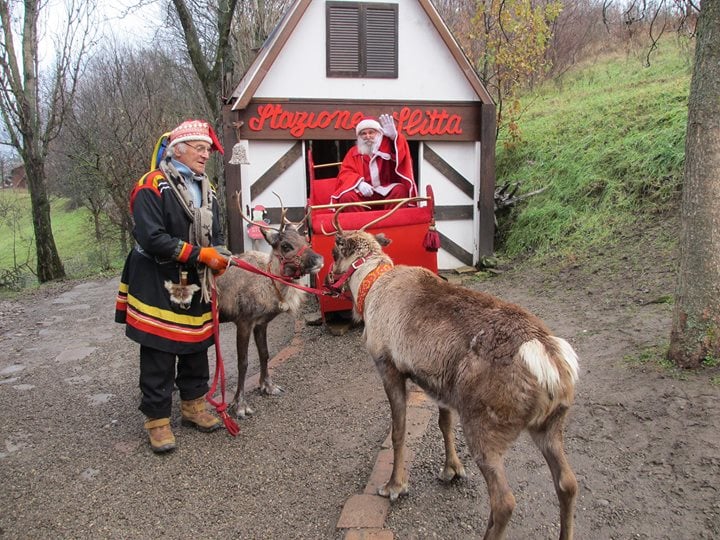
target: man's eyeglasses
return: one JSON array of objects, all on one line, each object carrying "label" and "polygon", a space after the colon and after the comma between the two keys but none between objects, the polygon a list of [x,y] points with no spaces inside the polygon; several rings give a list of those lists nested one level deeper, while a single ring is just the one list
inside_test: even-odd
[{"label": "man's eyeglasses", "polygon": [[184,143],[193,149],[199,154],[206,154],[209,156],[213,148],[205,146],[201,145],[192,145],[188,143]]}]

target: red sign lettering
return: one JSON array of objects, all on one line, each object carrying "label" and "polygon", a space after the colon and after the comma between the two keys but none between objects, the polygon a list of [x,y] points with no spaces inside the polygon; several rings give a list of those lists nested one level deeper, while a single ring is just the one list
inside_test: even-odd
[{"label": "red sign lettering", "polygon": [[[281,104],[268,103],[257,106],[257,113],[248,117],[247,125],[251,131],[259,132],[264,130],[281,131],[287,131],[292,137],[301,138],[307,129],[320,129],[353,130],[355,125],[365,116],[362,111],[340,110],[323,110],[319,112],[298,111],[294,112],[286,111]],[[457,114],[450,114],[444,109],[425,109],[404,107],[393,115],[397,123],[398,131],[410,136],[428,136],[459,135],[463,134],[462,123],[462,117]]]}]

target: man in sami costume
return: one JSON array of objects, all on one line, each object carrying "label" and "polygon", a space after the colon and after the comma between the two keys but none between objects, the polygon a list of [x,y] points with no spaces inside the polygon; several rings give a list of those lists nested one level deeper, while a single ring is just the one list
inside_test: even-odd
[{"label": "man in sami costume", "polygon": [[208,349],[213,343],[213,324],[211,308],[211,272],[222,273],[229,263],[229,252],[222,246],[224,242],[219,217],[219,208],[214,189],[205,173],[206,163],[213,151],[224,153],[213,128],[203,120],[187,120],[170,132],[166,151],[157,168],[144,175],[136,184],[130,195],[130,207],[134,220],[133,234],[136,243],[126,260],[117,297],[115,321],[126,325],[126,336],[140,344],[140,369],[139,384],[142,395],[139,409],[147,416],[144,426],[148,433],[151,449],[158,454],[175,449],[175,439],[170,424],[173,387],[178,386],[181,402],[182,423],[209,433],[221,427],[221,422],[206,409],[205,397],[209,380]]},{"label": "man in sami costume", "polygon": [[[379,121],[372,118],[365,118],[356,125],[357,144],[348,151],[342,162],[338,176],[336,189],[331,198],[331,203],[339,204],[413,197],[417,196],[409,147],[406,138],[397,131],[393,118],[387,113],[379,116]],[[344,211],[363,210],[361,206],[350,206]]]}]

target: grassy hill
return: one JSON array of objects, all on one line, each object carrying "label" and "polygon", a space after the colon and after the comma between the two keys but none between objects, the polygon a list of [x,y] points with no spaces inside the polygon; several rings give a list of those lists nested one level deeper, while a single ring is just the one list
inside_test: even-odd
[{"label": "grassy hill", "polygon": [[[599,252],[608,253],[619,245],[626,251],[638,245],[637,237],[643,237],[642,248],[669,252],[676,243],[678,201],[681,187],[691,61],[690,53],[667,39],[653,56],[650,67],[643,67],[645,50],[637,55],[614,55],[588,62],[521,98],[525,111],[520,121],[523,141],[509,149],[501,138],[498,143],[497,170],[498,184],[521,182],[519,194],[545,189],[499,215],[497,255],[509,263],[543,261],[556,257],[565,260],[592,257]],[[100,260],[108,260],[119,268],[125,255],[118,249],[105,247],[102,257],[93,239],[93,227],[88,211],[66,211],[64,201],[56,198],[52,205],[53,228],[57,246],[69,277],[78,278],[100,272]],[[0,193],[0,290],[10,267],[27,261],[34,270],[35,258],[28,195],[4,191]],[[26,268],[19,286],[34,285],[34,276]]]},{"label": "grassy hill", "polygon": [[[36,279],[34,273],[36,266],[36,259],[32,221],[30,195],[26,190],[0,190],[0,292],[4,288],[12,289],[36,286]],[[65,199],[53,197],[51,201],[51,217],[55,242],[68,277],[81,278],[101,273],[99,250],[94,240],[93,225],[90,213],[85,209],[67,210],[68,203]],[[118,252],[116,256],[118,265],[122,261]]]},{"label": "grassy hill", "polygon": [[[672,237],[674,229],[666,224],[676,220],[682,183],[687,106],[691,69],[691,54],[667,40],[653,56],[650,67],[644,67],[640,56],[612,56],[581,66],[557,81],[546,84],[521,100],[526,109],[521,121],[522,142],[511,148],[504,147],[502,139],[498,142],[497,169],[498,184],[521,182],[521,194],[544,188],[541,194],[530,197],[515,208],[500,216],[497,247],[500,254],[508,258],[561,256],[574,257],[617,244],[625,232],[642,228],[665,229]],[[666,245],[674,239],[661,233],[656,240]]]}]

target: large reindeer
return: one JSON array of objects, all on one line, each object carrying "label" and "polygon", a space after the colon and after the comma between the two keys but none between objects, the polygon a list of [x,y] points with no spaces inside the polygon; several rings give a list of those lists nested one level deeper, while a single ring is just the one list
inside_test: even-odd
[{"label": "large reindeer", "polygon": [[[216,280],[219,316],[221,322],[233,322],[236,327],[236,343],[238,374],[237,389],[230,405],[237,417],[243,418],[254,413],[247,403],[244,390],[248,361],[248,351],[250,335],[254,336],[259,358],[260,370],[259,384],[261,393],[268,395],[278,395],[284,390],[272,382],[268,369],[269,352],[267,342],[267,325],[282,312],[296,313],[304,301],[306,293],[281,281],[232,266]],[[290,222],[286,217],[286,211],[280,199],[281,209],[280,227],[274,228],[263,224],[253,223],[260,226],[263,236],[272,249],[271,253],[251,251],[234,256],[266,272],[294,282],[306,275],[316,273],[322,268],[324,258],[311,249],[304,235],[299,232],[301,225]],[[238,208],[243,219],[250,221],[244,216],[238,202]]]},{"label": "large reindeer", "polygon": [[506,528],[516,505],[506,477],[503,456],[522,431],[527,430],[549,465],[560,506],[560,539],[572,539],[577,481],[566,459],[563,447],[563,424],[574,396],[574,386],[578,376],[578,359],[571,346],[563,339],[553,336],[543,322],[521,307],[482,293],[448,283],[424,268],[395,265],[381,249],[390,242],[383,234],[375,236],[365,231],[377,220],[356,231],[342,231],[337,219],[338,212],[334,219],[336,240],[333,252],[334,263],[325,284],[349,290],[354,300],[354,318],[364,321],[364,341],[382,380],[391,407],[394,462],[390,480],[379,490],[379,494],[394,500],[408,492],[405,464],[406,379],[412,380],[437,402],[439,407],[439,425],[445,444],[445,464],[439,476],[446,481],[465,476],[465,470],[455,450],[454,425],[458,414],[469,448],[485,479],[489,495],[490,513],[484,539],[505,539]]}]

